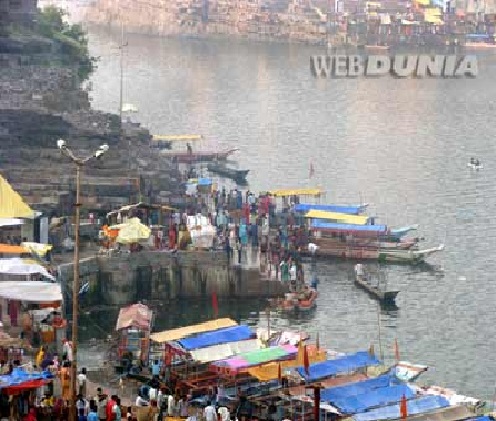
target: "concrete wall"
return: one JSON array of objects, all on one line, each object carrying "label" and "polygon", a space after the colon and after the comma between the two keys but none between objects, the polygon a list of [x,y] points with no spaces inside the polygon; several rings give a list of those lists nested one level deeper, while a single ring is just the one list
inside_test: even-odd
[{"label": "concrete wall", "polygon": [[[229,266],[224,252],[178,252],[174,254],[162,252],[143,251],[136,253],[124,253],[109,257],[94,257],[82,260],[80,264],[81,285],[88,281],[90,286],[89,293],[83,297],[86,305],[125,305],[138,301],[166,301],[181,298],[209,298],[214,290],[220,298],[271,297],[280,296],[285,293],[285,288],[280,282],[262,279],[258,267]],[[72,293],[73,264],[59,265],[59,273],[63,287],[66,308],[70,309]]]}]

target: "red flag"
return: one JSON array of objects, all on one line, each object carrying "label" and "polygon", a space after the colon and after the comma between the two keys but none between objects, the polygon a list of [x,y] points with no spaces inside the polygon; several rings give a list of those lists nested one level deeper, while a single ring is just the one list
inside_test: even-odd
[{"label": "red flag", "polygon": [[308,376],[309,374],[309,358],[306,344],[304,347],[304,366],[305,372]]},{"label": "red flag", "polygon": [[407,401],[405,395],[403,395],[400,402],[400,416],[402,420],[406,420],[407,418]]},{"label": "red flag", "polygon": [[399,348],[398,344],[397,339],[395,339],[394,348],[396,362],[398,363],[400,360]]},{"label": "red flag", "polygon": [[281,365],[279,362],[278,367],[278,379],[279,383],[282,383],[282,374]]},{"label": "red flag", "polygon": [[214,314],[214,317],[217,318],[218,316],[218,300],[216,292],[213,292],[212,295],[212,306]]},{"label": "red flag", "polygon": [[309,173],[309,178],[312,178],[315,172],[314,166],[312,161],[310,162]]}]

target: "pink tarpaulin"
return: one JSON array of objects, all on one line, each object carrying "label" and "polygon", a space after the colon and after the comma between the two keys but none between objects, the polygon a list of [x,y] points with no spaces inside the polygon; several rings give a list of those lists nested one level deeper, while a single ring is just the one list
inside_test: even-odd
[{"label": "pink tarpaulin", "polygon": [[152,316],[152,311],[146,306],[142,304],[133,304],[120,310],[116,326],[116,330],[127,329],[125,328],[134,327],[142,329],[149,329],[150,327]]}]

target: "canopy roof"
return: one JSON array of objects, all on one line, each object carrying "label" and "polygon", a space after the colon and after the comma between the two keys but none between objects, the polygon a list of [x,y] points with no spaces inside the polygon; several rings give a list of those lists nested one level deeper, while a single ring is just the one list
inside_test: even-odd
[{"label": "canopy roof", "polygon": [[305,217],[308,218],[319,219],[337,222],[342,224],[365,225],[368,223],[369,217],[367,216],[349,215],[349,214],[334,212],[330,212],[312,209],[306,213]]},{"label": "canopy roof", "polygon": [[19,194],[15,192],[8,182],[0,175],[0,218],[35,218],[35,212],[27,205]]},{"label": "canopy roof", "polygon": [[[297,359],[292,359],[290,360],[285,360],[278,362],[272,362],[248,369],[248,373],[262,382],[273,380],[278,378],[279,372],[279,366],[281,367],[281,371],[289,368],[296,367],[302,363]],[[327,357],[326,351],[312,346],[307,346],[307,353],[310,363],[325,361]]]},{"label": "canopy roof", "polygon": [[18,218],[0,218],[0,226],[16,226],[21,225],[23,224],[23,220]]},{"label": "canopy roof", "polygon": [[116,330],[127,329],[125,328],[133,327],[141,329],[150,329],[151,325],[152,316],[152,312],[146,305],[140,304],[134,304],[124,308],[121,308],[118,317],[116,325]]},{"label": "canopy roof", "polygon": [[225,359],[238,354],[255,351],[261,348],[261,342],[257,339],[247,339],[249,340],[244,340],[215,345],[190,351],[190,354],[193,360],[206,363]]},{"label": "canopy roof", "polygon": [[327,230],[332,231],[351,232],[355,231],[366,232],[375,232],[379,234],[385,234],[387,231],[387,226],[383,225],[361,225],[345,224],[322,222],[318,220],[313,222],[312,222],[310,227],[313,229]]},{"label": "canopy roof", "polygon": [[351,396],[355,396],[363,394],[379,388],[388,387],[393,381],[395,377],[388,375],[383,375],[370,379],[352,383],[337,387],[322,390],[321,395],[321,400],[331,402]]},{"label": "canopy roof", "polygon": [[189,338],[178,340],[179,344],[186,350],[190,350],[207,347],[224,343],[246,340],[251,338],[254,336],[254,332],[246,325],[242,325],[238,326],[234,326],[225,328],[210,332],[202,333],[196,336]]},{"label": "canopy roof", "polygon": [[275,190],[268,192],[269,195],[278,197],[299,196],[320,196],[323,192],[322,190],[315,188],[311,188],[309,189],[289,189]]},{"label": "canopy roof", "polygon": [[0,389],[12,388],[14,387],[19,390],[30,388],[34,388],[38,387],[48,380],[53,378],[53,375],[49,372],[39,372],[27,373],[24,369],[19,367],[15,367],[10,375],[0,375]]},{"label": "canopy roof", "polygon": [[58,302],[63,300],[63,298],[60,284],[37,281],[23,281],[19,282],[9,281],[2,281],[0,284],[0,297],[7,299],[37,303],[45,303]]},{"label": "canopy roof", "polygon": [[55,277],[50,274],[41,264],[37,264],[30,260],[25,260],[18,257],[14,257],[16,258],[0,259],[0,273],[15,275],[29,275],[38,273],[43,275],[43,276],[55,281]]},{"label": "canopy roof", "polygon": [[414,391],[408,386],[404,384],[379,388],[378,388],[356,396],[349,396],[338,398],[332,401],[333,406],[339,408],[342,413],[351,414],[361,413],[373,408],[381,406],[388,405],[400,402],[400,401],[404,395],[406,399],[412,399],[415,395]]},{"label": "canopy roof", "polygon": [[366,351],[362,351],[347,356],[310,365],[308,376],[306,373],[304,367],[298,367],[297,370],[301,376],[305,378],[308,381],[314,381],[339,374],[346,374],[368,366],[380,365],[382,363]]},{"label": "canopy roof", "polygon": [[316,210],[330,212],[335,212],[344,214],[357,215],[363,212],[367,208],[368,204],[358,205],[337,205],[331,204],[327,205],[315,204],[300,204],[295,204],[295,212],[306,212],[312,210]]},{"label": "canopy roof", "polygon": [[30,251],[24,247],[15,245],[5,244],[1,243],[3,244],[0,244],[0,253],[7,254],[30,254]]},{"label": "canopy roof", "polygon": [[156,333],[152,334],[150,338],[155,342],[161,343],[178,340],[186,337],[192,335],[204,332],[212,331],[232,326],[236,326],[239,324],[232,319],[226,318],[222,318],[194,325],[189,326]]},{"label": "canopy roof", "polygon": [[[437,409],[448,407],[449,403],[447,399],[441,396],[426,396],[416,399],[407,401],[407,414],[410,416],[430,412]],[[368,411],[364,413],[354,415],[353,418],[356,421],[369,421],[395,419],[401,419],[400,404],[385,406]]]},{"label": "canopy roof", "polygon": [[228,359],[219,361],[214,363],[213,367],[220,368],[224,367],[234,371],[262,364],[268,362],[284,359],[297,354],[298,350],[297,348],[291,345],[285,345],[281,346],[271,347],[238,355]]}]

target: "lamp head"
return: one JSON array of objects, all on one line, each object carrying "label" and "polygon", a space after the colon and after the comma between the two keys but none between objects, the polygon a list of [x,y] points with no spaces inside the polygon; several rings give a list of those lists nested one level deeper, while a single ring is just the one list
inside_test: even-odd
[{"label": "lamp head", "polygon": [[66,141],[62,139],[58,139],[60,140],[57,140],[57,147],[61,150],[65,149],[67,147],[66,142]]}]

